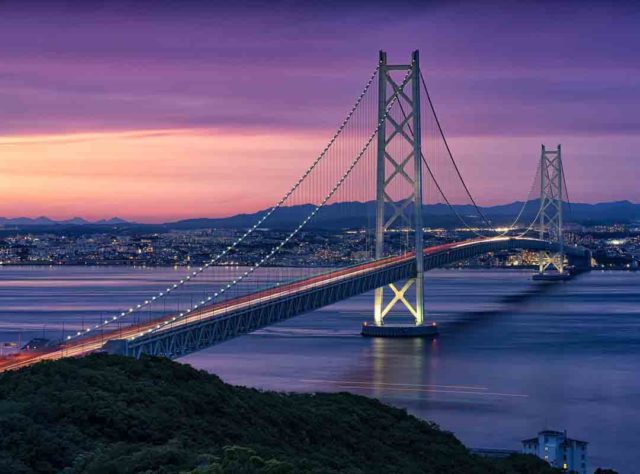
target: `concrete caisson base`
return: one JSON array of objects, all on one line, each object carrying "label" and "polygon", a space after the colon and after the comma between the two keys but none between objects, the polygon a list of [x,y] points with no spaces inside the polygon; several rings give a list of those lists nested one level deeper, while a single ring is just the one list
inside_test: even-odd
[{"label": "concrete caisson base", "polygon": [[571,279],[572,275],[569,273],[545,273],[541,274],[537,273],[532,276],[532,280],[537,281],[566,281]]},{"label": "concrete caisson base", "polygon": [[425,337],[432,338],[438,335],[438,330],[436,325],[425,325],[419,326],[408,324],[389,324],[378,326],[366,323],[363,324],[361,334],[368,337],[387,337],[391,338],[408,337]]}]

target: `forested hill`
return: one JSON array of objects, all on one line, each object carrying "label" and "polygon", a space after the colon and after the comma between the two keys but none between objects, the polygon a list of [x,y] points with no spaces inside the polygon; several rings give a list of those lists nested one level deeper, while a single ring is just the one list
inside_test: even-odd
[{"label": "forested hill", "polygon": [[94,355],[84,358],[44,363],[25,369],[0,375],[0,472],[5,473],[214,473],[466,473],[558,473],[536,458],[517,455],[503,461],[492,461],[471,455],[455,437],[400,410],[368,398],[347,394],[282,394],[226,385],[217,377],[165,359],[132,359],[102,355]]}]

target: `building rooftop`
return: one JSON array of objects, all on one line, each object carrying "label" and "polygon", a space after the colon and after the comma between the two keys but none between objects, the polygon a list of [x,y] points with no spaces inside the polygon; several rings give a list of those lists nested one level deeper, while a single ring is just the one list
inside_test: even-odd
[{"label": "building rooftop", "polygon": [[520,442],[525,443],[537,442],[539,436],[542,435],[564,437],[566,441],[576,442],[575,443],[587,445],[588,442],[580,440],[575,439],[568,437],[566,431],[563,432],[554,430],[541,430],[536,437],[524,439]]}]

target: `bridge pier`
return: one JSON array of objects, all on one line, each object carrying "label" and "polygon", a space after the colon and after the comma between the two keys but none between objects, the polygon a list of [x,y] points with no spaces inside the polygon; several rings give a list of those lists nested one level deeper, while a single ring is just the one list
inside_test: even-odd
[{"label": "bridge pier", "polygon": [[372,337],[390,337],[394,338],[411,337],[421,337],[434,338],[439,334],[436,322],[429,325],[395,324],[378,325],[365,323],[362,325],[361,336]]},{"label": "bridge pier", "polygon": [[584,255],[580,256],[571,255],[567,255],[569,266],[565,266],[562,273],[558,272],[548,272],[536,273],[531,277],[535,281],[566,281],[573,278],[579,274],[591,271],[591,261],[592,257],[590,251],[585,249]]},{"label": "bridge pier", "polygon": [[[380,126],[377,137],[377,170],[376,259],[388,256],[385,247],[385,233],[392,228],[403,227],[413,233],[415,249],[423,249],[422,203],[423,198],[419,53],[414,50],[410,64],[388,64],[386,53],[381,50],[378,80],[378,122]],[[414,337],[433,336],[437,331],[434,325],[424,325],[424,298],[423,259],[420,251],[415,251],[415,273],[400,285],[395,282],[375,289],[374,322],[363,325],[361,335],[381,337]],[[384,320],[397,305],[403,306],[413,317],[416,323],[384,325]],[[402,116],[393,117],[389,108],[396,100]],[[405,79],[401,82],[392,75],[400,73],[406,73]],[[415,296],[414,301],[409,301],[408,292],[413,287]]]},{"label": "bridge pier", "polygon": [[[565,192],[564,187],[564,172],[560,145],[554,150],[547,150],[543,144],[541,148],[540,173],[541,182],[540,193],[540,209],[538,214],[539,236],[540,240],[547,239],[555,243],[556,248],[552,250],[542,250],[539,254],[539,270],[537,274],[533,275],[532,279],[536,281],[563,281],[571,279],[574,274],[591,270],[591,253],[587,251],[582,257],[566,255],[564,247],[563,230],[563,208]],[[565,256],[567,258],[570,268],[565,267]]]},{"label": "bridge pier", "polygon": [[540,240],[547,238],[558,244],[557,252],[541,251],[539,255],[539,272],[533,276],[533,280],[552,281],[568,280],[570,276],[565,267],[565,254],[563,250],[563,169],[561,151],[561,145],[558,145],[556,150],[547,150],[543,144],[541,150],[540,172],[541,184],[540,193],[539,230]]},{"label": "bridge pier", "polygon": [[564,271],[563,273],[556,272],[552,273],[537,273],[532,276],[532,281],[549,281],[547,282],[565,281],[570,280],[574,275],[568,271]]}]

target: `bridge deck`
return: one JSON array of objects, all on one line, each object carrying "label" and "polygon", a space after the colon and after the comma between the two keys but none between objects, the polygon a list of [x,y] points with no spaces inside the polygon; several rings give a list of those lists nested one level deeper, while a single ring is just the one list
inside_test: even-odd
[{"label": "bridge deck", "polygon": [[[24,353],[0,361],[0,371],[22,367],[40,361],[81,355],[105,348],[135,356],[145,353],[176,358],[298,315],[415,275],[415,259],[413,254],[405,254],[331,271],[314,277],[232,299],[201,308],[180,319],[173,321],[175,315],[171,314],[144,324],[130,326],[117,331],[83,338],[42,352]],[[424,249],[424,271],[480,254],[507,249],[556,250],[558,244],[536,239],[513,238],[504,237],[445,244]],[[566,247],[567,258],[588,263],[589,255],[588,250],[579,247]]]}]

